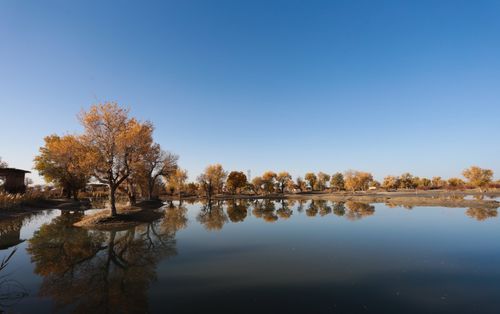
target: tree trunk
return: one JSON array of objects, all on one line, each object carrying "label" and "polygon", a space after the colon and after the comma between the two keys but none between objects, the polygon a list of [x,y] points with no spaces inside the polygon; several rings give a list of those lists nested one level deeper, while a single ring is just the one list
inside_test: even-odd
[{"label": "tree trunk", "polygon": [[110,190],[109,198],[111,209],[111,216],[113,217],[117,216],[116,204],[115,197],[116,187],[112,186],[111,185]]},{"label": "tree trunk", "polygon": [[149,200],[152,200],[153,198],[154,184],[154,180],[150,180],[152,179],[148,180],[148,196]]},{"label": "tree trunk", "polygon": [[74,189],[73,192],[73,199],[74,201],[78,201],[78,189]]}]

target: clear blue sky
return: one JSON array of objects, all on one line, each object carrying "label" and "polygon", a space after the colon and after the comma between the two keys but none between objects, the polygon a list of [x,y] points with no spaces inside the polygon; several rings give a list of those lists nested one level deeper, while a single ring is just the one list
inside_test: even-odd
[{"label": "clear blue sky", "polygon": [[408,171],[420,176],[459,176],[463,169],[473,164],[493,169],[500,178],[500,1],[494,1],[207,1],[26,1],[2,0],[0,6],[0,155],[14,167],[31,169],[33,158],[46,135],[80,132],[76,114],[93,103],[111,100],[130,107],[133,115],[143,120],[150,120],[156,125],[155,138],[163,147],[180,155],[180,165],[188,170],[192,179],[209,163],[221,162],[227,170],[251,170],[254,176],[266,170],[288,170],[295,175],[321,170],[330,173],[352,169],[371,171],[379,180],[385,175]]}]

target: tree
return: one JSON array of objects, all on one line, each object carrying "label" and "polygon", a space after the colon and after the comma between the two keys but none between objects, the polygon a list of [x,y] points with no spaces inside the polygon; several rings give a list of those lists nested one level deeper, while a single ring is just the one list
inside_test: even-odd
[{"label": "tree", "polygon": [[94,105],[86,112],[84,110],[80,115],[80,120],[84,128],[84,132],[83,139],[85,144],[91,153],[91,158],[93,165],[93,176],[101,182],[109,186],[109,198],[112,216],[117,216],[115,196],[118,188],[131,174],[133,169],[133,165],[139,162],[150,148],[152,144],[152,125],[148,122],[142,123],[128,116],[130,110],[120,107],[117,103],[109,103]]},{"label": "tree", "polygon": [[191,182],[187,184],[186,189],[186,193],[189,195],[195,195],[199,189],[199,185],[197,183]]},{"label": "tree", "polygon": [[277,174],[276,179],[278,187],[278,188],[282,194],[284,193],[285,189],[285,188],[289,186],[290,182],[294,182],[292,181],[292,177],[288,172],[284,171]]},{"label": "tree", "polygon": [[370,182],[373,181],[373,177],[370,173],[352,170],[348,170],[344,175],[345,181],[345,185],[346,189],[350,190],[353,192],[359,190],[367,190]]},{"label": "tree", "polygon": [[316,186],[317,184],[317,189],[321,191],[325,190],[327,187],[327,183],[330,179],[330,175],[327,174],[322,172],[319,172],[317,175],[317,181]]},{"label": "tree", "polygon": [[441,188],[447,183],[439,176],[436,176],[431,179],[431,186],[436,189]]},{"label": "tree", "polygon": [[172,190],[177,192],[179,199],[181,198],[181,193],[184,188],[185,188],[185,184],[188,177],[187,171],[180,168],[176,168],[171,175],[169,175],[168,181],[168,185]]},{"label": "tree", "polygon": [[460,188],[464,187],[465,183],[462,179],[458,178],[450,178],[447,183],[449,188]]},{"label": "tree", "polygon": [[418,188],[423,189],[429,189],[432,185],[432,181],[429,179],[424,177],[422,178],[416,178],[419,180],[415,180],[415,183]]},{"label": "tree", "polygon": [[0,168],[8,168],[8,164],[5,160],[4,162],[0,156]]},{"label": "tree", "polygon": [[234,193],[239,192],[242,188],[246,187],[247,183],[247,179],[246,175],[242,172],[236,171],[232,171],[228,176],[226,182],[226,187],[231,193],[236,194]]},{"label": "tree", "polygon": [[467,179],[468,179],[470,184],[475,187],[479,188],[482,193],[483,189],[483,188],[488,187],[488,186],[492,181],[493,175],[493,171],[489,169],[483,169],[479,167],[475,166],[473,166],[463,171],[463,176]]},{"label": "tree", "polygon": [[200,183],[200,187],[205,191],[206,195],[209,200],[212,198],[212,193],[220,193],[222,190],[224,182],[227,176],[227,173],[220,164],[216,164],[212,165],[208,165],[203,174],[198,177],[198,182]]},{"label": "tree", "polygon": [[310,187],[313,192],[315,187],[317,182],[317,177],[315,173],[310,172],[305,174],[305,179],[309,184]]},{"label": "tree", "polygon": [[405,173],[401,175],[399,179],[400,179],[400,188],[405,189],[412,189],[416,187],[414,180],[414,176],[409,173]]},{"label": "tree", "polygon": [[169,152],[162,150],[159,144],[153,144],[146,152],[143,157],[142,165],[147,184],[147,192],[149,200],[154,198],[153,195],[156,183],[161,176],[165,177],[168,180],[171,174],[175,173],[177,168],[178,156]]},{"label": "tree", "polygon": [[69,198],[73,195],[74,200],[78,200],[78,191],[84,188],[90,177],[90,167],[88,150],[79,137],[71,135],[66,135],[61,137],[56,135],[51,135],[44,138],[45,145],[39,149],[40,153],[34,160],[34,167],[44,178],[48,182],[53,183],[64,190]]},{"label": "tree", "polygon": [[399,186],[400,185],[399,178],[394,176],[388,175],[390,176],[386,176],[383,180],[382,187],[388,191],[391,190],[397,190],[397,189]]},{"label": "tree", "polygon": [[299,176],[298,178],[297,176],[296,183],[297,190],[298,188],[300,192],[302,192],[307,189],[307,187],[306,183],[303,179],[303,178]]},{"label": "tree", "polygon": [[277,176],[277,175],[275,172],[271,171],[266,171],[262,176],[263,184],[263,188],[265,192],[269,193],[273,193],[275,188],[275,180]]},{"label": "tree", "polygon": [[259,176],[252,178],[252,186],[254,193],[259,194],[260,194],[263,188],[263,186],[264,180]]},{"label": "tree", "polygon": [[345,186],[344,188],[345,183],[344,180],[344,176],[341,174],[343,173],[335,173],[335,174],[331,176],[330,184],[330,188],[335,190],[338,191],[344,190]]}]

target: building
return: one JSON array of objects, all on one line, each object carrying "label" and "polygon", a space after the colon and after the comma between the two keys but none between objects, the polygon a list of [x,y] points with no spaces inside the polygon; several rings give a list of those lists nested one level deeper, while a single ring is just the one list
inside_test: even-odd
[{"label": "building", "polygon": [[26,191],[25,178],[25,174],[31,172],[29,171],[12,168],[0,168],[0,178],[3,178],[4,182],[3,187],[6,192],[11,193],[23,193]]}]

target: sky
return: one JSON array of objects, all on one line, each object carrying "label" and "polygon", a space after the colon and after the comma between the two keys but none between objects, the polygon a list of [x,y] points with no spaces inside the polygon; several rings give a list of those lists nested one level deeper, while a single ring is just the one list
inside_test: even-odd
[{"label": "sky", "polygon": [[[295,176],[311,171],[332,173],[352,169],[372,172],[377,179],[409,171],[418,176],[460,177],[462,170],[472,165],[493,169],[500,179],[500,1],[292,1],[185,0],[181,1],[31,1],[0,0],[0,156],[15,168],[32,169],[34,158],[46,135],[82,132],[76,115],[93,104],[112,100],[131,109],[131,115],[155,124],[154,138],[163,148],[180,155],[180,167],[186,168],[192,180],[209,164],[221,163],[226,170],[250,170],[253,177],[267,170],[287,170]],[[31,177],[40,182],[35,172]]]}]

